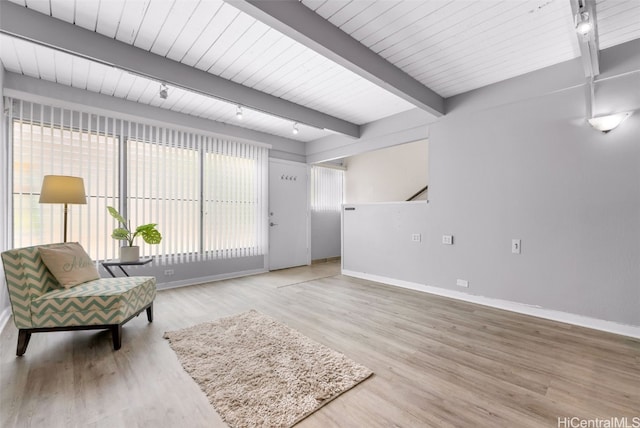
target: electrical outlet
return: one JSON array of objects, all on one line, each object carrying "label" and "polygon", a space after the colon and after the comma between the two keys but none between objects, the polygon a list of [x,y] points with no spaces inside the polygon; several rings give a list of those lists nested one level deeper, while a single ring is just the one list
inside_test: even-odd
[{"label": "electrical outlet", "polygon": [[466,280],[461,279],[457,279],[456,284],[458,286],[468,288],[469,286],[469,282]]},{"label": "electrical outlet", "polygon": [[172,269],[168,269],[164,270],[164,275],[166,276],[170,276],[174,275],[174,270]]},{"label": "electrical outlet", "polygon": [[442,243],[446,245],[453,245],[453,236],[451,235],[443,235],[442,239]]},{"label": "electrical outlet", "polygon": [[421,234],[412,234],[411,237],[411,241],[414,242],[421,242]]},{"label": "electrical outlet", "polygon": [[515,254],[521,254],[521,240],[519,239],[512,239],[512,253]]}]

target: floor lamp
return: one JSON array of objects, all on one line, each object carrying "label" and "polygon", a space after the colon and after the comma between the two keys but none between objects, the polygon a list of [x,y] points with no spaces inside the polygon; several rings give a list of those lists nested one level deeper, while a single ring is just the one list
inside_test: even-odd
[{"label": "floor lamp", "polygon": [[46,175],[43,180],[39,203],[59,203],[64,204],[64,242],[67,243],[67,228],[68,204],[86,204],[86,197],[83,179],[79,177],[52,175]]}]

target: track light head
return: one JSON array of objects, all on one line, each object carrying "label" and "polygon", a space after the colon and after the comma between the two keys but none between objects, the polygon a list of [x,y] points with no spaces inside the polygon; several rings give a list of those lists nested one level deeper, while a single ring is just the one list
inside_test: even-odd
[{"label": "track light head", "polygon": [[576,14],[575,20],[576,22],[575,27],[577,32],[583,36],[587,36],[593,29],[593,25],[590,18],[589,12],[583,11]]},{"label": "track light head", "polygon": [[168,88],[166,84],[167,83],[161,83],[159,94],[160,98],[163,99],[167,99],[168,95]]},{"label": "track light head", "polygon": [[241,105],[238,105],[236,111],[236,117],[238,120],[242,120],[243,116],[243,112],[242,107]]},{"label": "track light head", "polygon": [[297,122],[293,124],[292,134],[297,135],[299,133],[298,124]]}]

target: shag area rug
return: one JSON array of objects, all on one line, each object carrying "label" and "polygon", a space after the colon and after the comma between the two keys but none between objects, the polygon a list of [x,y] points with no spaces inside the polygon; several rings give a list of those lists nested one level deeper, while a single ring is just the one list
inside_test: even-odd
[{"label": "shag area rug", "polygon": [[241,314],[179,330],[165,333],[164,338],[168,340],[184,368],[199,385],[224,421],[232,427],[291,427],[330,401],[372,375],[372,371],[341,354],[314,341],[267,316],[253,310]]}]

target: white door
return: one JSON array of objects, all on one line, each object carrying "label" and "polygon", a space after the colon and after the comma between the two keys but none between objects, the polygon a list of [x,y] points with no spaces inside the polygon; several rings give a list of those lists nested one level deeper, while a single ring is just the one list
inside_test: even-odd
[{"label": "white door", "polygon": [[274,159],[270,159],[269,186],[269,269],[273,270],[310,264],[309,242],[309,201],[308,168],[307,164]]}]

